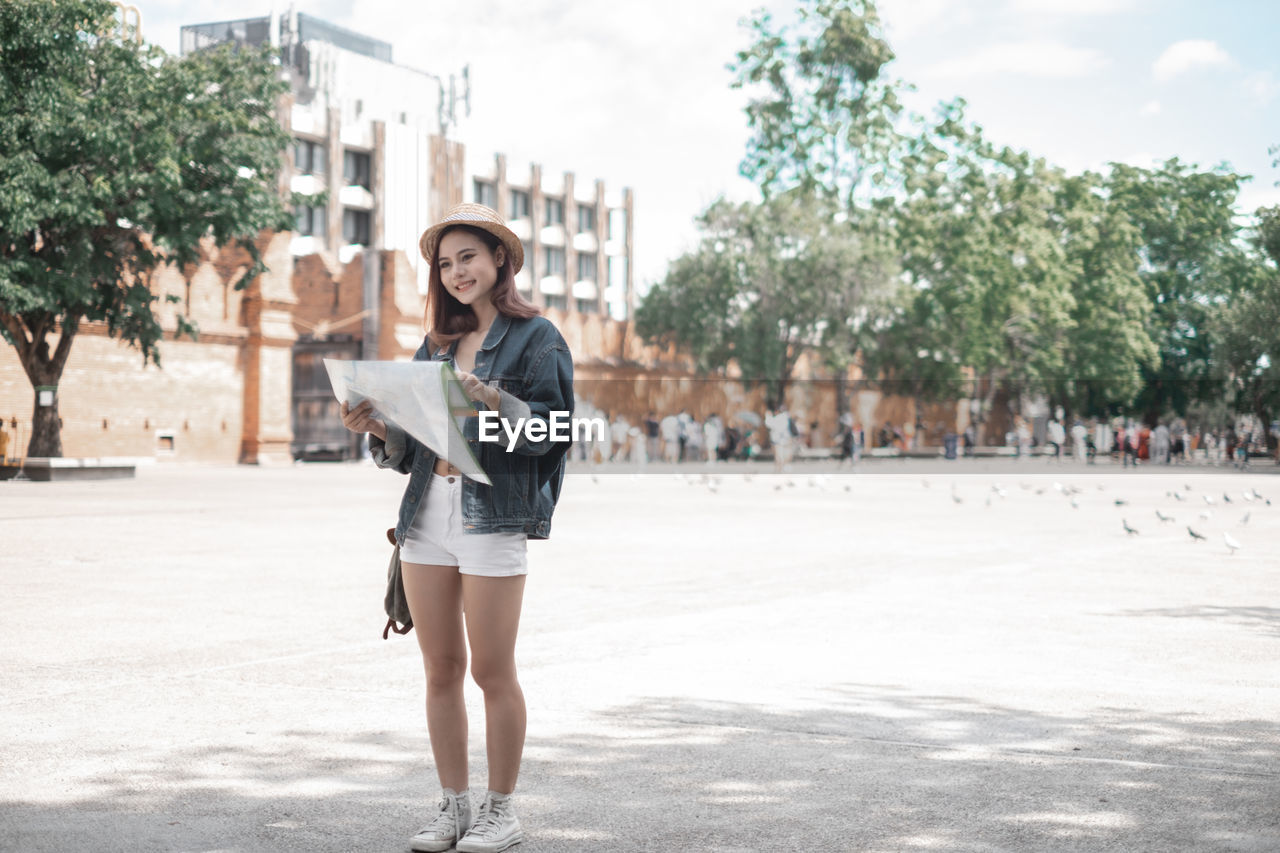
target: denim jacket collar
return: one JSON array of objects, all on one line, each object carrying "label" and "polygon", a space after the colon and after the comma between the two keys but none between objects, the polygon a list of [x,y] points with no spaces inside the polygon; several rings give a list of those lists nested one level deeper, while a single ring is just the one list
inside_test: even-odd
[{"label": "denim jacket collar", "polygon": [[499,312],[493,321],[482,345],[481,350],[489,351],[494,349],[500,344],[507,332],[511,323],[511,319],[509,316]]},{"label": "denim jacket collar", "polygon": [[[480,350],[485,351],[491,351],[497,348],[505,336],[511,324],[511,317],[499,312],[491,324]],[[432,360],[443,360],[454,361],[459,340],[455,340],[446,349],[438,351],[432,355]]]}]

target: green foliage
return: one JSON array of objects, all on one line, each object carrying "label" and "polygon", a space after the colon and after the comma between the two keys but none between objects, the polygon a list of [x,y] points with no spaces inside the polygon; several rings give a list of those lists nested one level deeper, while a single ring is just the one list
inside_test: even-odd
[{"label": "green foliage", "polygon": [[766,195],[797,189],[806,194],[824,196],[848,210],[870,187],[886,184],[890,154],[900,142],[895,123],[902,110],[899,100],[900,84],[882,76],[894,56],[882,33],[874,3],[869,0],[802,0],[797,10],[798,21],[792,29],[779,27],[768,12],[759,12],[749,23],[755,41],[729,66],[735,74],[734,87],[746,90],[751,97],[746,113],[753,133],[740,171],[757,183]]},{"label": "green foliage", "polygon": [[1205,172],[1174,159],[1153,170],[1114,163],[1106,186],[1110,197],[1140,233],[1141,276],[1150,302],[1149,331],[1159,350],[1159,362],[1144,370],[1144,387],[1136,403],[1152,419],[1164,413],[1185,411],[1191,403],[1218,395],[1222,390],[1213,377],[1211,336],[1207,332],[1214,305],[1242,294],[1253,280],[1250,268],[1256,262],[1238,242],[1235,203],[1243,177],[1223,168]]},{"label": "green foliage", "polygon": [[1266,425],[1280,412],[1280,322],[1280,276],[1273,270],[1260,265],[1252,265],[1240,275],[1255,278],[1234,298],[1219,304],[1211,315],[1206,329],[1213,353],[1211,376],[1217,387],[1224,390],[1227,401],[1235,411],[1255,414]]},{"label": "green foliage", "polygon": [[[159,359],[157,344],[162,336],[149,276],[159,263],[189,264],[199,259],[199,240],[210,236],[219,246],[239,241],[256,264],[241,281],[248,283],[261,268],[254,241],[262,230],[290,228],[290,217],[278,182],[288,137],[274,113],[284,88],[267,53],[213,51],[178,59],[112,35],[115,6],[102,0],[10,0],[0,21],[0,275],[0,331],[18,351],[32,384],[56,384],[80,321],[105,321],[111,334],[139,349],[145,361]],[[51,355],[46,337],[57,330],[60,343]],[[178,330],[193,333],[193,325],[180,317]],[[37,423],[32,447],[45,439]]]},{"label": "green foliage", "polygon": [[734,359],[748,381],[768,382],[773,397],[780,399],[797,358],[806,347],[825,347],[833,358],[858,346],[866,319],[847,309],[862,302],[859,296],[883,285],[885,274],[874,265],[887,262],[859,239],[851,225],[829,207],[795,192],[757,204],[717,201],[699,218],[703,237],[697,249],[674,262],[665,279],[647,293],[636,313],[637,332],[647,340],[661,344],[678,344],[693,354],[701,370],[721,370]]}]

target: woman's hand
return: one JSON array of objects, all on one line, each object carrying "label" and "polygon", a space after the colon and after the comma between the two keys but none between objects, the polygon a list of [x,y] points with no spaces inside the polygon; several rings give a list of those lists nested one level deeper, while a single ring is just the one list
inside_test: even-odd
[{"label": "woman's hand", "polygon": [[377,437],[385,442],[387,437],[385,422],[373,416],[373,408],[370,401],[364,400],[353,409],[344,401],[341,406],[341,412],[343,424],[348,430],[358,433],[369,433]]},{"label": "woman's hand", "polygon": [[486,385],[470,373],[459,371],[457,375],[465,393],[472,399],[479,402],[489,409],[495,411],[499,409],[501,397],[497,388]]}]

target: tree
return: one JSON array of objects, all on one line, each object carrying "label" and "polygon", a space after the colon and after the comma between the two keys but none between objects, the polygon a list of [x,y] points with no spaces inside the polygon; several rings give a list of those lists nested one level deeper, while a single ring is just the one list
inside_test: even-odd
[{"label": "tree", "polygon": [[1156,346],[1150,335],[1148,319],[1152,307],[1139,273],[1141,236],[1118,203],[1106,196],[1103,176],[1088,172],[1067,178],[1059,186],[1053,216],[1059,230],[1073,298],[1072,325],[1065,353],[1065,373],[1051,393],[1067,410],[1086,415],[1104,415],[1113,408],[1127,407],[1142,389],[1142,368],[1152,369],[1159,361]]},{"label": "tree", "polygon": [[689,351],[701,371],[723,371],[731,359],[736,361],[746,382],[766,382],[771,399],[782,401],[795,364],[803,349],[819,345],[831,325],[832,296],[847,279],[860,250],[849,227],[825,206],[798,192],[755,203],[734,204],[721,200],[710,206],[698,220],[704,235],[698,247],[673,263],[666,277],[646,294],[636,313],[637,333],[650,342],[681,345]]},{"label": "tree", "polygon": [[[209,236],[220,246],[237,241],[253,260],[241,287],[263,269],[254,241],[262,230],[291,227],[278,178],[289,136],[276,117],[276,104],[286,89],[266,53],[223,49],[180,58],[112,36],[114,5],[103,0],[11,0],[0,23],[0,331],[17,352],[32,386],[57,386],[81,323],[104,322],[110,335],[140,350],[144,362],[159,362],[158,344],[164,334],[154,310],[159,299],[150,286],[152,273],[161,262],[182,266],[198,261],[200,240]],[[61,456],[60,424],[55,406],[36,406],[28,456]],[[195,326],[180,316],[177,331],[194,335]]]},{"label": "tree", "polygon": [[735,75],[734,87],[744,89],[753,97],[745,110],[753,133],[740,170],[768,195],[795,190],[829,199],[840,209],[852,212],[871,188],[886,186],[892,155],[900,140],[896,125],[902,110],[898,95],[903,84],[884,76],[884,69],[895,57],[883,35],[873,0],[802,0],[797,10],[797,22],[792,28],[779,27],[768,12],[760,12],[749,22],[754,41],[748,49],[739,52],[731,68]]},{"label": "tree", "polygon": [[1158,348],[1159,360],[1143,370],[1144,387],[1136,402],[1150,423],[1169,412],[1185,412],[1191,403],[1212,398],[1221,391],[1213,375],[1211,344],[1208,328],[1214,304],[1230,298],[1247,285],[1248,263],[1242,259],[1234,206],[1243,177],[1224,167],[1205,172],[1172,158],[1153,170],[1115,163],[1107,183],[1107,192],[1141,234],[1140,273],[1150,301],[1149,331]]},{"label": "tree", "polygon": [[979,129],[964,122],[962,101],[943,105],[934,128],[912,140],[902,161],[905,199],[895,207],[895,230],[912,290],[911,306],[903,311],[893,333],[910,345],[897,344],[886,351],[896,358],[884,367],[908,374],[914,349],[919,378],[912,392],[935,398],[961,397],[960,366],[972,367],[984,388],[987,409],[1000,394],[1015,402],[1028,392],[1049,392],[1065,373],[1076,305],[1055,208],[1065,175],[1029,154],[990,145]]}]

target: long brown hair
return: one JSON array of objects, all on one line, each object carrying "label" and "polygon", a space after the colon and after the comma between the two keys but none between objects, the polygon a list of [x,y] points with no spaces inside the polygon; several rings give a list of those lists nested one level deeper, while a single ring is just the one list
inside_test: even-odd
[{"label": "long brown hair", "polygon": [[[461,303],[445,290],[437,263],[431,263],[423,326],[434,349],[447,346],[478,327],[478,318],[472,308]],[[527,319],[542,314],[539,309],[519,294],[515,286],[513,261],[509,250],[504,252],[504,261],[497,271],[497,279],[490,293],[492,301],[498,312],[514,319]],[[437,248],[446,235],[455,230],[464,231],[479,238],[493,255],[502,244],[500,239],[486,230],[465,225],[455,225],[443,231],[436,243]]]}]

